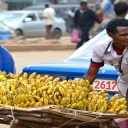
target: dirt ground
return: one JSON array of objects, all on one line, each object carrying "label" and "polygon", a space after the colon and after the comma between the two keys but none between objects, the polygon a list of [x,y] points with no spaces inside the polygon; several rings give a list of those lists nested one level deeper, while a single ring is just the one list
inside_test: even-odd
[{"label": "dirt ground", "polygon": [[42,37],[43,38],[33,38],[19,39],[16,38],[14,39],[0,40],[0,44],[5,44],[12,45],[19,44],[17,45],[28,44],[53,44],[60,43],[64,44],[62,43],[66,44],[64,43],[69,44],[71,43],[70,38],[70,36],[63,36],[65,37],[61,37],[60,39],[54,39],[46,40],[46,39]]}]

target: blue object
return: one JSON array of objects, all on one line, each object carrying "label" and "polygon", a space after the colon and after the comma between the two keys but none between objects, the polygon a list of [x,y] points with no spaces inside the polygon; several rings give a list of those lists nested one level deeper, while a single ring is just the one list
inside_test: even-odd
[{"label": "blue object", "polygon": [[0,31],[0,39],[2,40],[10,38],[12,34],[11,34],[10,30],[6,29],[3,30],[2,28]]},{"label": "blue object", "polygon": [[15,73],[15,70],[14,61],[11,55],[7,49],[5,49],[1,44],[0,46],[0,69],[1,71],[5,71],[7,74],[11,72],[11,73]]}]

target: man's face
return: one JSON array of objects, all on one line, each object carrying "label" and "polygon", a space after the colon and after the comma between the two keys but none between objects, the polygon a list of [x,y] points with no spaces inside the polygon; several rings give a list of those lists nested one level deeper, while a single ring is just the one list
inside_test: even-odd
[{"label": "man's face", "polygon": [[125,26],[121,26],[117,27],[117,32],[116,33],[112,33],[111,37],[112,37],[114,45],[118,48],[121,49],[126,48],[124,47],[128,46],[128,25],[127,27]]},{"label": "man's face", "polygon": [[83,11],[84,10],[86,9],[86,5],[85,4],[81,4],[80,7]]}]

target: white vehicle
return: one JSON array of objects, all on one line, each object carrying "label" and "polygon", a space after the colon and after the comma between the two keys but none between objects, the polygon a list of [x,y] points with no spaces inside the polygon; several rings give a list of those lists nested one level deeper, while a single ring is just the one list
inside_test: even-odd
[{"label": "white vehicle", "polygon": [[[40,37],[45,36],[45,27],[43,23],[43,17],[42,19],[43,12],[41,11],[4,11],[6,12],[1,12],[0,15],[0,21],[1,21],[9,27],[16,31],[18,37],[19,36],[23,36],[24,38],[33,37]],[[52,30],[53,38],[59,39],[60,37],[65,35],[66,33],[66,25],[65,21],[61,18],[55,17],[54,26],[53,24]]]}]

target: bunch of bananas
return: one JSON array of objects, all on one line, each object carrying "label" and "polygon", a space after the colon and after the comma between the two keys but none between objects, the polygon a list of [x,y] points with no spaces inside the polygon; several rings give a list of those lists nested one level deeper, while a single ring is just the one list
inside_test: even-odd
[{"label": "bunch of bananas", "polygon": [[107,112],[112,113],[117,113],[122,114],[127,113],[126,109],[127,110],[126,102],[127,103],[125,98],[120,98],[119,100],[118,96],[119,98],[118,94],[116,94],[108,101]]},{"label": "bunch of bananas", "polygon": [[107,92],[106,94],[104,90],[100,90],[102,91],[97,92],[99,91],[93,91],[89,92],[88,99],[88,100],[90,104],[88,106],[88,111],[99,112],[106,112],[107,108],[108,94]]},{"label": "bunch of bananas", "polygon": [[19,74],[13,74],[11,73],[7,75],[4,73],[0,72],[0,76],[2,76],[0,81],[0,104],[22,107],[33,107],[45,105],[57,105],[63,107],[73,108],[78,109],[86,109],[86,108],[88,105],[87,97],[89,92],[93,90],[92,84],[91,86],[89,82],[89,81],[81,79],[77,81],[75,80],[66,80],[60,81],[60,78],[58,77],[54,79],[53,80],[53,76],[50,76],[46,75],[42,77],[34,72],[29,77],[27,73]]},{"label": "bunch of bananas", "polygon": [[120,100],[118,94],[115,94],[112,98],[108,100],[108,96],[110,95],[103,90],[100,91],[93,91],[89,92],[88,97],[88,101],[89,103],[87,109],[89,111],[97,112],[112,113],[116,113],[123,114],[127,113],[127,109],[126,100],[125,98],[120,98]]},{"label": "bunch of bananas", "polygon": [[3,105],[7,105],[20,107],[24,108],[25,107],[34,107],[46,105],[55,105],[59,106],[63,108],[68,108],[77,109],[96,112],[101,112],[118,113],[122,114],[126,113],[126,102],[125,98],[118,99],[118,94],[117,94],[109,100],[108,99],[109,94],[104,91],[105,90],[97,91],[93,90],[93,86],[91,85],[90,84],[88,80],[79,79],[78,81],[76,80],[66,80],[60,81],[60,78],[58,77],[54,79],[53,76],[44,75],[46,76],[37,75],[35,72],[29,75],[26,72],[22,74],[13,74],[11,73],[7,74],[4,72],[0,72],[0,104]]}]

